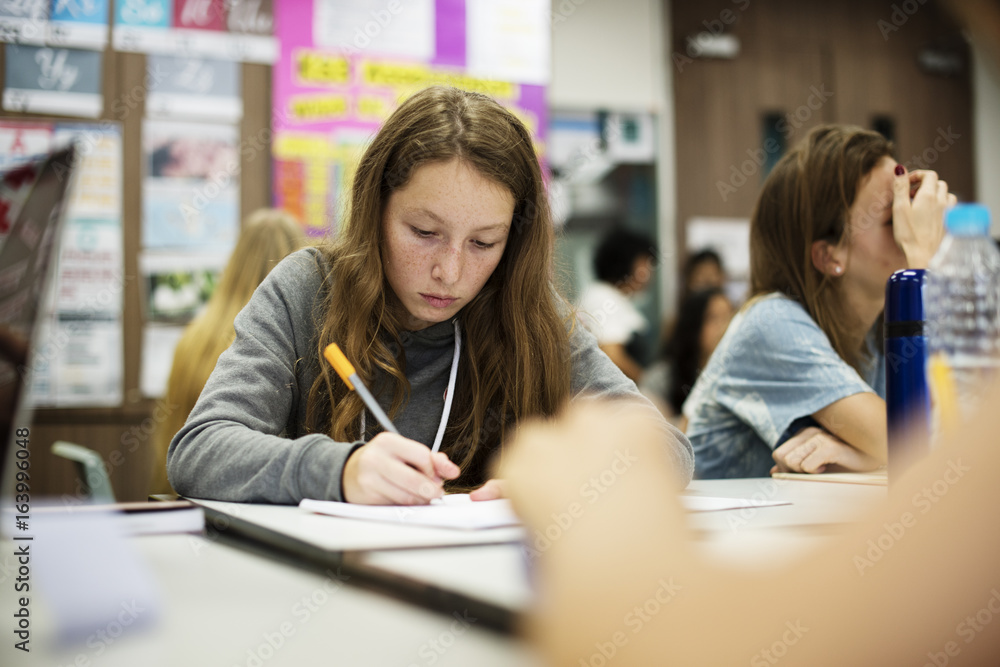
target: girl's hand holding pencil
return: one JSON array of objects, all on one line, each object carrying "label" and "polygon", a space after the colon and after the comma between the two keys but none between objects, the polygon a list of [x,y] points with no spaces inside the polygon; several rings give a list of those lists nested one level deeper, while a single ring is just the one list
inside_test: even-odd
[{"label": "girl's hand holding pencil", "polygon": [[443,452],[433,452],[425,445],[402,436],[365,386],[351,364],[336,344],[330,344],[324,351],[324,355],[347,385],[359,394],[372,414],[378,419],[385,431],[352,453],[345,464],[342,479],[343,500],[353,503],[411,505],[427,504],[432,500],[442,496],[444,480],[457,478],[461,471]]}]

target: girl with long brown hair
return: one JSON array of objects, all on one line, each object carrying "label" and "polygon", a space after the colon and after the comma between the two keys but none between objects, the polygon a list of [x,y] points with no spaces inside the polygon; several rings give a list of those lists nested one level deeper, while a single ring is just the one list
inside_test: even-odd
[{"label": "girl with long brown hair", "polygon": [[[236,340],[218,363],[188,421],[173,440],[168,459],[170,482],[183,495],[229,500],[288,503],[311,497],[363,503],[420,504],[439,496],[443,490],[475,490],[474,499],[498,497],[500,482],[487,479],[488,463],[520,419],[551,415],[571,397],[583,393],[644,399],[574,320],[552,285],[553,230],[540,169],[529,132],[515,116],[487,96],[436,86],[411,96],[389,117],[362,157],[353,181],[349,213],[336,238],[324,247],[297,252],[276,268],[236,320]],[[384,433],[357,395],[322,361],[321,350],[336,341],[402,434]],[[649,418],[657,422],[680,477],[689,480],[693,465],[689,443],[647,403]]]},{"label": "girl with long brown hair", "polygon": [[684,405],[699,478],[767,476],[775,464],[780,469],[811,473],[832,469],[869,470],[886,461],[885,371],[880,328],[886,282],[895,269],[924,268],[943,238],[943,213],[954,197],[933,171],[907,171],[891,157],[892,145],[880,134],[849,126],[822,126],[815,129],[777,164],[766,181],[753,212],[750,231],[751,298],[731,324]]}]

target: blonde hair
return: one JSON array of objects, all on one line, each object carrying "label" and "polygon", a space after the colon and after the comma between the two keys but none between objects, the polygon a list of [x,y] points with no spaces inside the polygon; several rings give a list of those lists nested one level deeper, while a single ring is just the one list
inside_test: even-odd
[{"label": "blonde hair", "polygon": [[[516,202],[507,244],[499,264],[478,295],[459,312],[463,343],[452,412],[441,448],[461,469],[461,476],[448,486],[453,490],[471,488],[485,481],[488,461],[513,423],[527,416],[553,414],[570,393],[570,362],[567,321],[559,312],[552,277],[554,233],[542,177],[530,133],[512,113],[487,96],[448,87],[430,87],[411,96],[388,119],[361,158],[352,186],[350,209],[338,237],[322,250],[331,268],[326,285],[325,313],[316,347],[317,356],[330,341],[338,343],[366,383],[372,383],[377,369],[387,374],[393,398],[389,415],[398,414],[410,391],[400,339],[402,307],[387,282],[383,262],[383,216],[389,195],[406,184],[419,166],[460,159],[510,192]],[[337,441],[360,439],[361,399],[321,363],[320,374],[308,394],[306,429],[327,434]],[[393,355],[392,344],[401,354]]]},{"label": "blonde hair", "polygon": [[200,394],[220,355],[232,342],[235,336],[233,321],[272,268],[286,256],[305,245],[306,240],[299,224],[293,216],[280,209],[259,209],[248,217],[217,287],[202,313],[187,327],[176,347],[165,399],[165,419],[157,425],[154,437],[154,452],[152,493],[172,492],[166,474],[166,455],[171,439],[183,425]]}]

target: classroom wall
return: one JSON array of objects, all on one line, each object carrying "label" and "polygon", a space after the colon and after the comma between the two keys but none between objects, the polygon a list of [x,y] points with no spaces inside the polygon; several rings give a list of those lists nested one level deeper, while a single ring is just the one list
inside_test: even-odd
[{"label": "classroom wall", "polygon": [[663,101],[657,96],[656,83],[661,73],[661,62],[653,55],[658,37],[653,14],[659,11],[657,0],[552,0],[552,77],[548,94],[550,105],[555,108],[603,109],[629,111],[657,111]]}]

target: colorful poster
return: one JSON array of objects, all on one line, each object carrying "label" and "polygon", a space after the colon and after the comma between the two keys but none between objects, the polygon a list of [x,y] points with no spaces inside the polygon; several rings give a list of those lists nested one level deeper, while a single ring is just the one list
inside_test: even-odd
[{"label": "colorful poster", "polygon": [[102,51],[107,43],[108,0],[1,0],[0,5],[0,42],[43,46],[79,48]]},{"label": "colorful poster", "polygon": [[77,176],[76,185],[70,199],[70,213],[73,217],[120,220],[122,216],[122,139],[117,124],[105,123],[98,125],[67,123],[56,124],[53,129],[53,141],[56,146],[73,141],[82,160]]},{"label": "colorful poster", "polygon": [[116,26],[126,26],[136,28],[149,28],[166,29],[170,27],[173,13],[173,5],[172,0],[115,0],[115,9],[114,18]]},{"label": "colorful poster", "polygon": [[43,122],[0,120],[0,170],[6,170],[23,162],[31,157],[48,152],[51,145],[54,128],[52,124]]},{"label": "colorful poster", "polygon": [[109,7],[108,0],[51,0],[51,12],[48,30],[48,43],[54,45],[101,50],[106,46],[108,39],[108,19]]},{"label": "colorful poster", "polygon": [[173,27],[181,29],[224,31],[226,27],[226,0],[174,0],[174,12]]},{"label": "colorful poster", "polygon": [[33,368],[32,401],[37,405],[67,407],[119,405],[122,400],[123,361],[122,356],[122,297],[126,280],[124,276],[121,209],[121,135],[119,125],[108,122],[97,124],[24,122],[6,121],[0,124],[0,164],[14,165],[28,155],[42,153],[71,141],[75,144],[79,156],[56,265],[56,274]]},{"label": "colorful poster", "polygon": [[101,84],[102,52],[97,51],[14,45],[6,47],[5,68],[5,87],[3,95],[3,106],[5,110],[33,113],[54,113],[64,115],[88,117],[98,117],[103,109],[103,97]]},{"label": "colorful poster", "polygon": [[187,323],[200,313],[214,292],[228,257],[228,253],[199,253],[145,252],[139,258],[140,272],[143,277],[145,317],[146,322]]},{"label": "colorful poster", "polygon": [[[2,249],[11,232],[25,202],[35,183],[37,172],[33,167],[18,168],[18,164],[25,156],[9,159],[0,173],[0,249]],[[26,265],[5,268],[0,277],[0,299],[5,299],[10,293],[10,288],[20,282]],[[3,135],[4,143],[8,144],[7,137]]]},{"label": "colorful poster", "polygon": [[146,121],[143,133],[145,172],[143,187],[143,246],[148,249],[189,249],[217,252],[227,252],[235,242],[239,226],[239,129],[232,125],[185,123],[161,121]]},{"label": "colorful poster", "polygon": [[44,45],[48,30],[48,18],[49,0],[4,0],[0,5],[0,41],[11,43],[23,44]]},{"label": "colorful poster", "polygon": [[131,52],[173,52],[169,31],[173,16],[173,0],[115,0],[112,35],[113,46],[116,50]]},{"label": "colorful poster", "polygon": [[55,309],[61,315],[73,314],[77,319],[94,318],[112,320],[120,317],[124,287],[122,237],[120,221],[109,219],[96,219],[74,218],[69,220],[63,233],[58,263],[57,292],[55,298]]},{"label": "colorful poster", "polygon": [[122,327],[120,319],[78,319],[68,315],[53,315],[43,328],[38,349],[35,353],[32,374],[31,401],[37,407],[108,407],[120,405],[123,397],[122,387],[123,349]]},{"label": "colorful poster", "polygon": [[[340,0],[303,0],[277,4],[275,21],[281,52],[273,81],[274,176],[275,204],[299,216],[311,236],[321,236],[335,229],[343,198],[362,148],[396,105],[414,92],[432,84],[445,84],[487,93],[513,110],[532,131],[540,155],[544,154],[546,118],[545,89],[540,83],[472,76],[468,70],[467,0],[438,0],[407,3],[347,2]],[[544,61],[515,70],[543,82],[548,79],[548,41],[529,52]]]},{"label": "colorful poster", "polygon": [[[146,277],[147,283],[146,322],[188,322],[202,310],[216,287],[220,273],[206,270],[198,270],[184,268],[165,273],[155,273]],[[180,265],[186,267],[186,262]]]},{"label": "colorful poster", "polygon": [[187,57],[210,58],[249,62],[273,63],[277,56],[277,45],[272,33],[274,24],[272,0],[116,0],[114,17],[113,42],[115,50],[131,52],[154,53]]},{"label": "colorful poster", "polygon": [[159,398],[164,395],[172,364],[174,349],[187,324],[203,310],[216,288],[229,257],[227,252],[210,253],[186,251],[182,252],[142,252],[139,257],[139,271],[141,278],[141,295],[146,325],[143,329],[142,358],[140,373],[140,389],[145,397]]},{"label": "colorful poster", "polygon": [[234,61],[150,54],[147,59],[149,90],[146,101],[146,115],[152,118],[181,118],[229,122],[236,122],[243,116],[243,106],[241,93],[240,64]]},{"label": "colorful poster", "polygon": [[83,23],[107,26],[108,0],[52,0],[50,20],[71,23]]}]

